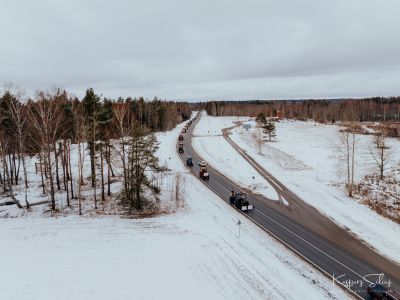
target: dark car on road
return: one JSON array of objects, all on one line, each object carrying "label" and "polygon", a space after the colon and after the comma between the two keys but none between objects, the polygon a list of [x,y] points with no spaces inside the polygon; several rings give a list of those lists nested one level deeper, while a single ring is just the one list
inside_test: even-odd
[{"label": "dark car on road", "polygon": [[393,295],[387,288],[382,285],[378,284],[373,285],[375,286],[370,286],[367,288],[367,292],[369,296],[370,297],[366,299],[375,300],[399,300],[400,298],[396,296]]}]

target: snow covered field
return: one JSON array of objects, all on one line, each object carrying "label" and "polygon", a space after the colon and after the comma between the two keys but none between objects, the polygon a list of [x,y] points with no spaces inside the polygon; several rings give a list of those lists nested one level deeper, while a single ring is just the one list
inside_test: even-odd
[{"label": "snow covered field", "polygon": [[196,126],[193,133],[197,136],[192,139],[192,144],[195,151],[200,154],[205,161],[214,168],[227,175],[232,180],[238,183],[241,187],[263,195],[269,199],[277,201],[278,195],[265,179],[256,172],[230,145],[224,138],[221,131],[223,128],[235,126],[234,122],[240,120],[245,122],[248,118],[227,117],[219,118],[213,118],[204,113]]},{"label": "snow covered field", "polygon": [[[248,121],[252,126],[251,130],[247,131],[239,127],[232,130],[231,138],[259,163],[279,180],[304,200],[341,225],[349,229],[380,252],[400,263],[400,226],[375,212],[365,205],[359,203],[347,196],[342,185],[336,184],[346,182],[346,174],[340,159],[340,141],[338,135],[339,126],[318,124],[313,122],[287,121],[276,123],[277,136],[273,142],[265,142],[262,147],[262,155],[258,154],[258,148],[255,138],[258,134],[254,121]],[[370,153],[370,142],[371,136],[363,135],[357,135],[356,142],[356,164],[355,181],[359,180],[376,169],[373,159]],[[392,139],[389,143],[394,150],[388,169],[399,164],[400,160],[400,142]]]},{"label": "snow covered field", "polygon": [[[144,219],[123,219],[117,216],[83,217],[74,216],[60,217],[48,217],[37,207],[23,217],[1,219],[0,234],[0,252],[3,257],[0,262],[0,291],[2,299],[97,299],[281,299],[347,299],[346,294],[251,223],[211,192],[196,178],[186,171],[175,150],[175,144],[182,125],[172,131],[158,135],[161,142],[159,153],[161,162],[166,161],[170,168],[183,176],[184,206],[173,214]],[[236,224],[239,218],[242,222],[240,238]],[[165,178],[163,184],[174,182]]]}]

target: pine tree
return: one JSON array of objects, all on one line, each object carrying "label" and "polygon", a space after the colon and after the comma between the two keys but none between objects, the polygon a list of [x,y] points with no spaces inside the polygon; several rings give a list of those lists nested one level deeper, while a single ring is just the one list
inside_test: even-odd
[{"label": "pine tree", "polygon": [[91,169],[92,187],[95,187],[95,146],[97,126],[97,120],[99,112],[101,106],[100,101],[100,97],[96,94],[92,88],[86,89],[86,94],[82,101],[84,107],[84,111],[87,124],[89,130],[88,137],[88,145],[91,163]]},{"label": "pine tree", "polygon": [[154,133],[149,133],[145,128],[136,122],[131,129],[130,136],[127,142],[127,163],[124,172],[124,183],[122,193],[122,197],[123,203],[129,207],[129,212],[133,212],[133,209],[142,210],[146,204],[143,195],[144,191],[149,191],[155,198],[160,192],[159,187],[152,182],[149,177],[147,171],[158,172],[163,172],[167,171],[167,168],[159,165],[159,160],[156,156],[156,152],[159,146],[159,144]]},{"label": "pine tree", "polygon": [[98,137],[100,141],[99,145],[100,159],[101,186],[101,199],[103,203],[105,199],[104,176],[104,156],[108,164],[108,195],[110,195],[110,176],[111,160],[108,156],[109,151],[106,149],[111,146],[110,143],[110,138],[111,132],[110,125],[113,117],[112,104],[111,100],[105,99],[102,103],[98,118],[99,132]]},{"label": "pine tree", "polygon": [[261,126],[266,122],[266,118],[264,114],[263,113],[259,113],[256,118],[256,122],[260,124]]},{"label": "pine tree", "polygon": [[272,121],[268,120],[265,120],[265,124],[264,122],[263,127],[264,133],[268,134],[269,138],[270,143],[273,135],[275,132],[275,125]]}]

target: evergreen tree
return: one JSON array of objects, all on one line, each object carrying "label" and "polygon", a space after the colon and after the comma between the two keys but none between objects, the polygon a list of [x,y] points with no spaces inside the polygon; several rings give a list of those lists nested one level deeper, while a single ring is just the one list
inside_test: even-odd
[{"label": "evergreen tree", "polygon": [[272,121],[268,120],[264,114],[263,113],[259,113],[256,118],[256,121],[260,126],[263,130],[263,132],[269,136],[269,141],[271,141],[271,139],[276,130],[275,125]]},{"label": "evergreen tree", "polygon": [[264,133],[268,134],[270,143],[271,141],[271,139],[274,134],[276,129],[275,130],[275,125],[272,121],[268,120],[267,119],[263,125],[263,127]]},{"label": "evergreen tree", "polygon": [[101,106],[100,102],[100,98],[91,87],[86,90],[86,94],[82,101],[84,107],[84,111],[87,124],[89,130],[88,135],[88,145],[91,163],[91,169],[92,187],[95,187],[95,144],[96,138],[97,124],[99,112]]},{"label": "evergreen tree", "polygon": [[256,122],[260,124],[261,126],[266,122],[266,118],[264,114],[265,113],[259,113],[256,118]]},{"label": "evergreen tree", "polygon": [[122,193],[123,204],[128,205],[130,213],[134,209],[140,210],[144,208],[145,202],[143,195],[144,191],[149,191],[155,198],[160,192],[160,188],[151,181],[147,172],[145,171],[159,172],[163,172],[167,171],[167,168],[159,165],[159,160],[156,156],[156,152],[159,146],[159,144],[154,133],[149,133],[144,127],[137,123],[132,126],[130,136],[127,142],[127,160],[126,169],[124,173],[124,183]]},{"label": "evergreen tree", "polygon": [[110,186],[111,182],[110,180],[111,162],[110,151],[109,149],[111,146],[110,140],[111,136],[111,130],[110,126],[113,118],[112,101],[104,98],[100,111],[98,118],[99,130],[99,134],[98,138],[100,141],[99,147],[100,159],[101,186],[101,199],[103,203],[105,199],[104,174],[104,160],[106,160],[108,168],[107,167],[108,173],[108,195],[111,195]]}]

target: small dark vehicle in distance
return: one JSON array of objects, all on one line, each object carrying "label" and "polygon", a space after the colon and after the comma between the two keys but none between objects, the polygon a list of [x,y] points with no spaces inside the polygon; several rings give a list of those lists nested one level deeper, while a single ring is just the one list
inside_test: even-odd
[{"label": "small dark vehicle in distance", "polygon": [[193,158],[191,156],[187,156],[186,163],[187,166],[192,167],[193,165]]},{"label": "small dark vehicle in distance", "polygon": [[184,148],[183,145],[184,147],[183,143],[180,143],[178,149],[179,153],[184,153]]}]

